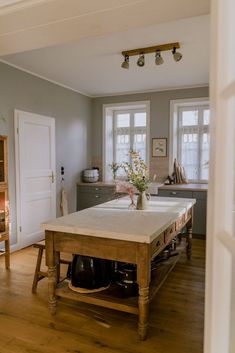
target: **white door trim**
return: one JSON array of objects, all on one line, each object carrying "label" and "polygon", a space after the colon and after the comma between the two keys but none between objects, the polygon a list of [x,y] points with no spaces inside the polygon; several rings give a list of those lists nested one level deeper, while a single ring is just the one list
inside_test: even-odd
[{"label": "white door trim", "polygon": [[147,101],[134,101],[122,103],[117,103],[103,104],[103,108],[102,131],[103,135],[102,140],[102,165],[103,169],[102,174],[103,174],[102,179],[104,181],[108,181],[106,176],[107,172],[106,171],[107,167],[106,158],[106,142],[107,144],[106,137],[106,116],[111,114],[113,117],[114,111],[123,110],[145,109],[146,111],[147,121],[147,125],[146,127],[147,133],[146,154],[147,158],[146,162],[148,166],[150,166],[150,162],[151,156],[150,157],[151,147],[151,140],[150,131],[151,115],[150,104],[151,104],[150,100],[145,100]]},{"label": "white door trim", "polygon": [[[12,246],[12,250],[17,250],[21,248],[21,228],[20,230],[21,224],[21,206],[20,179],[20,159],[19,150],[20,152],[19,145],[19,128],[20,114],[29,114],[39,118],[48,119],[53,122],[54,127],[55,125],[55,118],[41,115],[29,112],[19,110],[15,109],[14,112],[14,124],[15,146],[15,163],[16,171],[15,169],[16,177],[16,235],[17,243]],[[54,137],[54,142],[52,147],[53,169],[54,171],[55,169],[56,164],[55,155],[55,139]],[[56,179],[55,177],[54,188],[55,192],[54,195],[53,206],[55,215],[56,217]]]}]

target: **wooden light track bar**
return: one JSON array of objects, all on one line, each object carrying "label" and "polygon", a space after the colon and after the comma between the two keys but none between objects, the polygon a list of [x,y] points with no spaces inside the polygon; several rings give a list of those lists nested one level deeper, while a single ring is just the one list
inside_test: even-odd
[{"label": "wooden light track bar", "polygon": [[141,54],[145,54],[152,53],[158,51],[164,51],[171,50],[174,48],[179,49],[180,47],[179,41],[174,43],[171,43],[160,45],[149,47],[141,48],[130,50],[123,51],[122,54],[123,56],[127,55],[129,56],[133,56]]}]

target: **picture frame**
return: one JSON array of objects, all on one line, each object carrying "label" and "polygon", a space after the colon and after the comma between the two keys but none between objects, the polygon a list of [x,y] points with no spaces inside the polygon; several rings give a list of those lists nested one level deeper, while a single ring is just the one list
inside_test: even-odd
[{"label": "picture frame", "polygon": [[167,157],[167,138],[153,138],[152,141],[152,157]]}]

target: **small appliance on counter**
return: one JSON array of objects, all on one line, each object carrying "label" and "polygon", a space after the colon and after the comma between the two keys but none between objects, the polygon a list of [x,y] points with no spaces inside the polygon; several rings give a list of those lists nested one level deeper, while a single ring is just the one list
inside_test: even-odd
[{"label": "small appliance on counter", "polygon": [[99,178],[99,169],[97,168],[94,168],[90,169],[85,169],[82,173],[82,178],[83,182],[90,183],[98,182]]}]

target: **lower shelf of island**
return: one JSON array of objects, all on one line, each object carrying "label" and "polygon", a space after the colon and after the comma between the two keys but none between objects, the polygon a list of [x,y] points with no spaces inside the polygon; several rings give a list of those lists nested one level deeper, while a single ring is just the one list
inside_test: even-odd
[{"label": "lower shelf of island", "polygon": [[[56,296],[62,298],[86,303],[100,306],[104,307],[137,315],[139,314],[138,305],[138,296],[126,298],[121,295],[120,287],[116,284],[111,284],[109,288],[103,291],[95,293],[83,294],[78,293],[72,290],[68,286],[68,282],[69,281],[65,280],[57,285],[56,292]],[[170,257],[166,260],[158,265],[156,269],[151,271],[151,279],[149,295],[150,303],[166,279],[169,274],[175,266],[185,248],[183,244],[177,247],[177,255]]]}]

